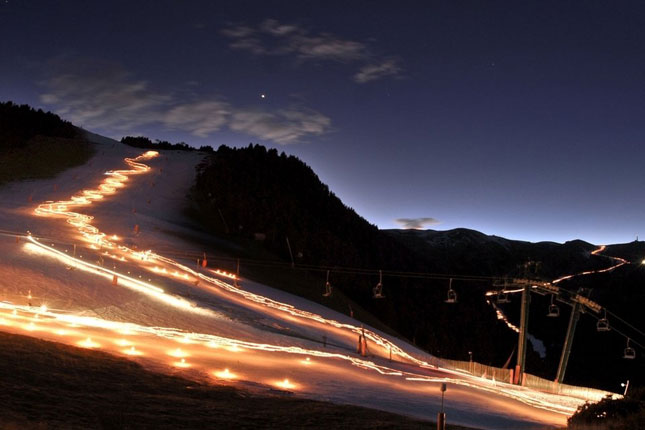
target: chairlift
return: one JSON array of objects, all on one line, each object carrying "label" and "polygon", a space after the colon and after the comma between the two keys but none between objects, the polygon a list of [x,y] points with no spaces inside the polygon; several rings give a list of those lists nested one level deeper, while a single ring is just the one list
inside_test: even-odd
[{"label": "chairlift", "polygon": [[500,304],[510,303],[510,299],[508,293],[504,290],[498,292],[496,301],[499,305]]},{"label": "chairlift", "polygon": [[597,325],[597,331],[600,332],[606,332],[610,331],[610,327],[608,322],[606,309],[604,309],[604,317],[598,320]]},{"label": "chairlift", "polygon": [[447,298],[444,303],[457,303],[457,296],[456,292],[452,288],[452,278],[450,278],[449,283],[449,289],[447,293]]},{"label": "chairlift", "polygon": [[624,354],[623,358],[626,359],[635,359],[636,355],[634,348],[630,347],[629,344],[630,339],[628,337],[627,339],[627,345],[625,349],[624,350]]},{"label": "chairlift", "polygon": [[327,271],[326,281],[325,288],[325,292],[323,295],[323,297],[327,297],[331,296],[332,292],[332,287],[329,281],[329,275],[330,271],[328,269]]},{"label": "chairlift", "polygon": [[385,297],[382,292],[383,288],[382,281],[382,272],[383,271],[379,270],[379,281],[377,285],[373,288],[373,298],[376,299],[380,299]]},{"label": "chairlift", "polygon": [[548,310],[547,317],[559,317],[560,313],[559,311],[559,307],[554,303],[554,297],[555,297],[552,293],[551,298],[551,303],[549,306]]}]

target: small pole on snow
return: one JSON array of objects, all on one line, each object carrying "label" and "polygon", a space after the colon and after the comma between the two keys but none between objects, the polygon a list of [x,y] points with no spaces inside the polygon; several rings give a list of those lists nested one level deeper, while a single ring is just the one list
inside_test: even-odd
[{"label": "small pole on snow", "polygon": [[441,403],[441,410],[438,414],[437,421],[437,430],[445,430],[446,426],[446,415],[444,412],[444,396],[446,389],[447,391],[447,387],[446,383],[442,383],[440,389],[442,394]]},{"label": "small pole on snow", "polygon": [[240,273],[240,259],[238,258],[237,257],[236,275],[234,281],[234,286],[236,287],[240,286],[238,284],[238,281]]},{"label": "small pole on snow", "polygon": [[286,241],[291,260],[291,267],[294,268],[295,266],[294,258],[293,257],[292,250],[290,244],[289,239],[290,238],[286,237]]}]

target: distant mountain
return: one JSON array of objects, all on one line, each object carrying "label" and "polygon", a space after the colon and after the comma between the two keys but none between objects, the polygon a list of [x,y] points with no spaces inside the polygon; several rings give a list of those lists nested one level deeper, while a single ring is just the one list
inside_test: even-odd
[{"label": "distant mountain", "polygon": [[[390,236],[396,238],[407,246],[431,261],[446,269],[450,268],[462,274],[502,276],[529,277],[550,280],[571,271],[580,271],[602,266],[602,259],[591,259],[591,252],[598,247],[578,239],[561,244],[550,242],[540,242],[536,243],[506,239],[498,236],[486,235],[478,231],[462,228],[444,231],[428,230],[383,230]],[[531,268],[530,273],[525,273],[521,266],[528,261],[538,262],[537,266]]]}]

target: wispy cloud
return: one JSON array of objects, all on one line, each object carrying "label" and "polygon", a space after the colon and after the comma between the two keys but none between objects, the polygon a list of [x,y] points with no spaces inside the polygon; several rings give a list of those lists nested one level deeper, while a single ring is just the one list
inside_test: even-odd
[{"label": "wispy cloud", "polygon": [[292,108],[285,110],[280,110],[276,112],[271,112],[252,110],[239,110],[233,113],[229,125],[232,130],[245,133],[282,144],[290,144],[299,142],[303,137],[311,135],[322,135],[329,129],[331,122],[329,118],[315,111],[304,108]]},{"label": "wispy cloud", "polygon": [[41,96],[41,101],[72,122],[85,128],[114,135],[130,133],[147,125],[158,125],[173,130],[181,130],[203,138],[225,128],[261,139],[285,145],[299,143],[312,136],[318,136],[328,132],[331,126],[330,118],[321,113],[298,104],[273,111],[237,106],[218,96],[182,97],[177,94],[152,91],[150,83],[137,79],[122,68],[113,64],[86,62],[67,62],[64,67],[54,67],[51,75],[44,83],[45,91]]},{"label": "wispy cloud", "polygon": [[361,84],[391,76],[397,76],[402,72],[402,68],[396,58],[382,59],[375,55],[366,43],[341,38],[330,33],[313,34],[301,26],[290,24],[283,24],[271,18],[262,22],[256,28],[245,25],[230,26],[221,30],[222,34],[231,39],[229,47],[233,49],[244,50],[256,55],[291,55],[301,60],[310,61],[330,61],[353,64],[359,67],[359,71],[353,77],[354,81]]},{"label": "wispy cloud", "polygon": [[48,91],[40,96],[44,104],[58,106],[57,112],[76,124],[89,127],[122,131],[129,130],[154,121],[158,111],[163,109],[172,100],[169,95],[156,93],[150,90],[146,81],[135,79],[122,68],[111,63],[88,61],[75,61],[63,66],[53,63],[53,75],[44,83]]},{"label": "wispy cloud", "polygon": [[430,217],[423,217],[419,218],[401,218],[394,220],[399,224],[405,229],[423,229],[429,226],[432,226],[440,224],[440,221],[434,218]]},{"label": "wispy cloud", "polygon": [[200,101],[179,105],[171,108],[165,115],[162,120],[167,127],[187,131],[196,136],[201,137],[206,137],[219,130],[228,123],[228,120],[231,113],[231,106],[226,102],[219,100],[212,100],[208,101]]},{"label": "wispy cloud", "polygon": [[374,64],[369,64],[364,66],[354,75],[353,79],[358,83],[364,83],[380,79],[387,76],[396,76],[401,72],[401,68],[396,61],[397,60],[389,59],[380,63]]}]

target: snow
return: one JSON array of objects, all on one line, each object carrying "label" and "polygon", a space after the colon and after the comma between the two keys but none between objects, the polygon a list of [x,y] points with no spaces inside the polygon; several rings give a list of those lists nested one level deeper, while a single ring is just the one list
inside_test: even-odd
[{"label": "snow", "polygon": [[[83,189],[95,188],[111,169],[128,169],[123,160],[145,152],[90,133],[98,152],[87,164],[69,170],[52,179],[11,183],[0,188],[0,301],[0,329],[78,345],[88,338],[108,352],[128,356],[124,345],[136,345],[137,356],[131,358],[153,369],[221,383],[231,383],[259,392],[268,392],[288,377],[297,396],[370,407],[431,420],[436,419],[441,399],[439,385],[447,381],[446,410],[449,423],[492,429],[522,429],[564,426],[568,416],[583,399],[547,394],[486,380],[440,367],[442,361],[404,342],[366,326],[371,356],[364,358],[355,353],[360,323],[350,317],[282,291],[241,279],[242,292],[234,290],[231,280],[196,267],[196,260],[176,256],[203,252],[211,238],[201,232],[183,215],[187,195],[203,153],[162,150],[159,156],[143,162],[152,168],[146,173],[134,175],[116,193],[75,211],[94,216],[93,225],[110,236],[117,235],[119,244],[173,258],[177,262],[153,259],[149,262],[129,257],[126,262],[106,257],[101,265],[98,251],[89,249],[76,228],[60,217],[35,216],[34,209],[40,202],[66,200]],[[214,376],[227,368],[238,377],[230,382]],[[389,344],[404,351],[389,363]],[[29,231],[40,241],[32,243],[25,237],[15,237]],[[178,347],[185,356],[183,363],[174,358]],[[120,274],[117,285],[112,285],[112,272]],[[78,261],[69,259],[76,243]],[[168,270],[164,273],[151,270],[155,264]],[[176,269],[190,280],[170,275]],[[375,345],[374,340],[383,339],[384,346]],[[37,310],[44,303],[48,311]]]}]

